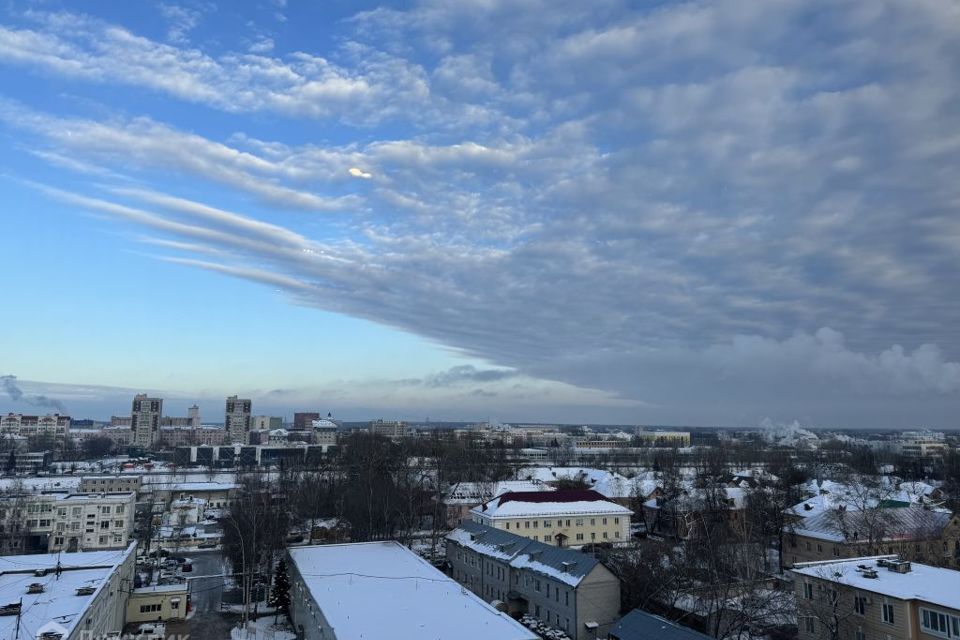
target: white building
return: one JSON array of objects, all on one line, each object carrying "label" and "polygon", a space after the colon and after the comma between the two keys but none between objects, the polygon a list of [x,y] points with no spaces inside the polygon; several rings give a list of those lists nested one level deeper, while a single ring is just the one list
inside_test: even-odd
[{"label": "white building", "polygon": [[152,448],[159,441],[163,402],[162,398],[152,398],[144,394],[137,394],[133,400],[131,414],[131,429],[133,433],[133,445],[146,449]]},{"label": "white building", "polygon": [[127,601],[134,581],[136,544],[131,544],[120,552],[91,552],[6,556],[0,557],[0,638],[30,640],[40,639],[83,640],[90,638],[106,638],[108,634],[121,632],[124,625]]},{"label": "white building", "polygon": [[251,412],[252,402],[248,399],[240,399],[235,395],[227,398],[225,405],[225,416],[224,427],[227,433],[227,441],[231,444],[248,444],[249,440],[249,433],[251,429]]},{"label": "white building", "polygon": [[10,413],[0,418],[0,433],[16,435],[27,437],[48,437],[63,442],[69,436],[71,421],[70,416],[63,416],[59,414],[49,414],[42,416]]},{"label": "white building", "polygon": [[369,432],[375,435],[380,435],[391,438],[401,438],[409,435],[409,428],[406,422],[400,421],[386,421],[382,419],[370,422],[369,427]]},{"label": "white building", "polygon": [[330,420],[326,419],[312,420],[313,436],[313,443],[324,446],[324,452],[329,447],[337,444],[337,424]]},{"label": "white building", "polygon": [[290,614],[299,638],[306,640],[339,640],[403,638],[455,638],[459,640],[537,640],[536,635],[461,586],[402,545],[394,541],[297,547],[289,549]]},{"label": "white building", "polygon": [[15,494],[0,497],[0,524],[3,528],[5,551],[15,553],[42,549],[48,551],[83,551],[127,548],[133,531],[136,494],[132,492],[114,493],[87,493],[46,492],[37,494]]}]

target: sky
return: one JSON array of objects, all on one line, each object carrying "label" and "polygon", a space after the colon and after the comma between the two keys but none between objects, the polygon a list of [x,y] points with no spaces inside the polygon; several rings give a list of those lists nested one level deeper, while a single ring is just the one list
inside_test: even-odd
[{"label": "sky", "polygon": [[160,393],[173,416],[198,401],[205,419],[221,420],[225,395],[251,397],[257,415],[330,410],[336,417],[752,426],[795,421],[812,427],[957,427],[960,387],[960,6],[952,0],[718,0],[691,2],[592,0],[427,0],[398,3],[286,0],[115,3],[5,0],[0,6],[0,218],[6,263],[0,341],[0,411],[66,410],[78,418],[127,413],[134,392]]}]

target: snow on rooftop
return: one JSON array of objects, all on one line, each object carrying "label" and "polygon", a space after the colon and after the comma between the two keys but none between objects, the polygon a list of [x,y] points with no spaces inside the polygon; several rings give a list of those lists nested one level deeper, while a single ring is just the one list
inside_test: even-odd
[{"label": "snow on rooftop", "polygon": [[537,636],[505,614],[498,611],[395,541],[379,542],[298,547],[289,550],[294,570],[299,573],[325,618],[340,640],[396,638],[457,638],[461,640],[536,640]]},{"label": "snow on rooftop", "polygon": [[633,511],[606,499],[603,495],[591,490],[561,490],[553,492],[510,492],[497,497],[470,510],[471,513],[491,518],[502,518],[552,516],[569,514],[630,515]]},{"label": "snow on rooftop", "polygon": [[[86,596],[77,595],[77,589],[84,587],[99,588],[108,579],[115,569],[136,548],[134,543],[126,549],[116,551],[21,555],[0,557],[0,605],[22,601],[19,634],[20,638],[35,639],[40,628],[52,621],[70,630],[84,618],[83,614],[98,592]],[[18,615],[0,616],[0,638],[14,638],[17,634]],[[41,593],[27,593],[28,586],[35,583],[45,586]],[[51,570],[46,576],[36,576],[33,571],[42,569]],[[58,577],[55,570],[58,560],[64,569]]]},{"label": "snow on rooftop", "polygon": [[[806,563],[791,569],[794,574],[824,579],[854,588],[904,600],[916,600],[960,610],[960,572],[952,569],[940,568],[911,562],[911,570],[906,573],[898,573],[878,564],[879,560],[892,558],[896,556],[877,556],[875,557],[856,558],[835,562]],[[861,566],[876,570],[877,578],[868,577],[861,571],[857,569]]]}]

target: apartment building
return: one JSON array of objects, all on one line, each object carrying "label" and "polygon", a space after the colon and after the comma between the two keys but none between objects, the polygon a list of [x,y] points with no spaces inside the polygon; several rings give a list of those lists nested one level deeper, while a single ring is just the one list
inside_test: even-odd
[{"label": "apartment building", "polygon": [[248,399],[241,399],[236,396],[231,396],[226,399],[225,406],[225,413],[224,428],[226,432],[226,437],[228,442],[234,444],[249,444],[249,434],[251,427],[251,412],[252,402]]},{"label": "apartment building", "polygon": [[944,433],[927,431],[909,431],[901,434],[899,441],[900,452],[906,456],[923,459],[942,458],[947,449]]},{"label": "apartment building", "polygon": [[459,640],[536,640],[538,636],[465,589],[397,541],[293,547],[289,549],[290,607],[289,613],[298,637],[304,640],[353,640],[361,638],[455,638]]},{"label": "apartment building", "polygon": [[181,427],[161,427],[159,441],[161,445],[172,448],[183,446],[205,445],[216,446],[224,444],[228,433],[223,429],[215,427],[203,427],[183,426]]},{"label": "apartment building", "polygon": [[635,433],[635,437],[645,446],[664,446],[689,447],[691,442],[691,434],[687,431],[648,431],[638,427]]},{"label": "apartment building", "polygon": [[614,544],[626,542],[629,538],[629,527],[632,511],[609,500],[594,490],[558,490],[553,491],[509,492],[491,499],[471,509],[471,519],[476,523],[503,530],[534,540],[561,547],[567,546],[578,547],[592,543],[605,543]]},{"label": "apartment building", "polygon": [[400,421],[386,421],[382,419],[369,422],[369,431],[371,434],[384,436],[393,439],[405,437],[410,435],[410,431],[406,422]]},{"label": "apartment building", "polygon": [[0,434],[11,434],[28,438],[45,437],[64,442],[69,435],[71,423],[71,417],[58,414],[48,414],[43,416],[8,413],[7,415],[0,417]]},{"label": "apartment building", "polygon": [[960,637],[960,572],[901,560],[896,556],[873,556],[833,562],[800,563],[792,569],[795,580],[799,634],[800,640],[827,640],[835,638],[858,640],[929,640]]},{"label": "apartment building", "polygon": [[572,549],[560,548],[502,530],[467,521],[447,535],[447,559],[451,566],[453,578],[485,600],[505,604],[509,613],[531,615],[575,640],[606,638],[608,629],[617,620],[620,606],[620,584],[618,578],[595,558]]},{"label": "apartment building", "polygon": [[134,582],[136,545],[132,543],[121,551],[22,555],[0,557],[0,638],[30,640],[87,640],[93,638],[119,637],[124,625],[128,598]]},{"label": "apartment building", "polygon": [[960,517],[946,510],[938,510],[915,504],[897,508],[879,508],[859,511],[840,508],[827,510],[816,515],[788,524],[783,534],[784,563],[788,566],[801,563],[851,558],[880,553],[899,555],[902,559],[955,568],[960,566]]},{"label": "apartment building", "polygon": [[163,399],[149,397],[145,394],[137,394],[133,400],[131,414],[131,429],[133,433],[132,445],[145,449],[151,448],[159,441],[163,403]]},{"label": "apartment building", "polygon": [[251,417],[251,430],[271,430],[283,428],[283,419],[278,416],[259,415]]},{"label": "apartment building", "polygon": [[131,493],[138,494],[141,490],[143,482],[142,476],[134,474],[120,474],[116,475],[106,475],[84,476],[81,478],[78,490],[79,493]]},{"label": "apartment building", "polygon": [[87,493],[44,492],[37,494],[16,494],[0,496],[0,551],[7,553],[104,550],[125,548],[129,544],[133,529],[136,499],[136,493]]}]

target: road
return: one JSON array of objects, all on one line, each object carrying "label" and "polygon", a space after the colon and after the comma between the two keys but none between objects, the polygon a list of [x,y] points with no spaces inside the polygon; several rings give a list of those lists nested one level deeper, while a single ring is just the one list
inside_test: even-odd
[{"label": "road", "polygon": [[209,551],[192,551],[185,555],[192,559],[193,569],[192,575],[199,576],[195,578],[190,578],[191,588],[191,600],[193,609],[199,614],[214,612],[219,613],[223,593],[224,579],[228,564],[219,550]]}]

